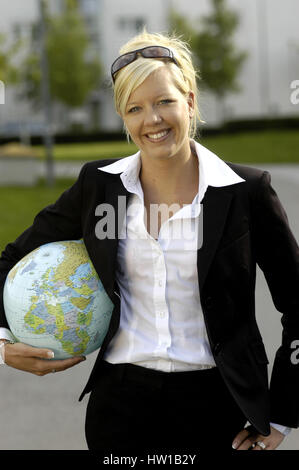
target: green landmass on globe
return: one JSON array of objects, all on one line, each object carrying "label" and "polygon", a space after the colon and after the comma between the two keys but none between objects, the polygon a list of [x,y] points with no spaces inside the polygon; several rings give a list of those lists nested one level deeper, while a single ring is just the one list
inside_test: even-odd
[{"label": "green landmass on globe", "polygon": [[100,347],[107,332],[113,308],[113,303],[107,294],[89,257],[83,239],[77,240],[54,242],[43,245],[27,255],[14,266],[9,273],[5,282],[3,299],[5,312],[11,331],[17,340],[33,346],[49,348],[54,351],[55,358],[65,358],[85,354],[89,354]]}]

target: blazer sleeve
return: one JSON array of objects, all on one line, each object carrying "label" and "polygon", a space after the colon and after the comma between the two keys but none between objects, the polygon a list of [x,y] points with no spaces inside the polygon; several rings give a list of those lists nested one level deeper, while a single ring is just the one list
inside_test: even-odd
[{"label": "blazer sleeve", "polygon": [[294,344],[299,343],[299,248],[288,222],[287,215],[275,191],[271,185],[271,178],[269,172],[264,172],[261,179],[255,202],[254,237],[257,261],[265,276],[276,309],[282,313],[281,321],[282,325],[282,343],[276,353],[270,383],[270,421],[294,428],[299,427],[299,360],[294,362]]},{"label": "blazer sleeve", "polygon": [[13,242],[8,244],[1,254],[0,261],[0,327],[9,328],[5,315],[3,301],[3,291],[5,282],[7,275],[14,265],[26,255],[38,247],[44,244],[56,241],[65,240],[76,240],[82,238],[82,210],[81,212],[82,203],[83,181],[86,170],[86,163],[82,168],[78,178],[75,183],[60,196],[56,202],[46,207],[39,212],[34,219],[33,224],[27,229]]}]

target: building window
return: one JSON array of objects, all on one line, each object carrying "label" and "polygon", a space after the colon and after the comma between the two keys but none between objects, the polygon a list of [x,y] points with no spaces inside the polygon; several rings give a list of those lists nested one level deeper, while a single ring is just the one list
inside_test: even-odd
[{"label": "building window", "polygon": [[144,19],[140,17],[121,17],[117,19],[118,29],[119,29],[125,32],[139,32],[143,27],[146,23]]},{"label": "building window", "polygon": [[15,41],[21,40],[23,37],[30,36],[31,32],[31,25],[26,23],[14,23],[12,26],[12,30],[14,38]]},{"label": "building window", "polygon": [[139,18],[138,17],[135,21],[135,27],[137,32],[141,31],[145,25],[145,21],[143,19]]},{"label": "building window", "polygon": [[95,0],[79,0],[79,5],[83,13],[88,16],[92,16],[96,14],[97,12],[97,1]]}]

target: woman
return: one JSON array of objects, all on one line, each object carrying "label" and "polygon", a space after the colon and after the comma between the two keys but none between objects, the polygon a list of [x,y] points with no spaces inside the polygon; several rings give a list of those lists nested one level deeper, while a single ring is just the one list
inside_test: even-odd
[{"label": "woman", "polygon": [[[291,427],[298,427],[297,395],[298,391],[298,366],[291,363],[292,343],[299,335],[299,298],[298,294],[299,268],[298,246],[290,230],[286,215],[270,183],[269,173],[243,166],[224,162],[193,139],[200,116],[197,103],[196,76],[188,47],[178,39],[144,31],[125,45],[111,67],[116,109],[122,119],[127,133],[140,150],[134,155],[114,161],[96,161],[84,165],[76,183],[53,204],[38,214],[33,225],[2,253],[0,268],[2,285],[9,270],[24,255],[43,243],[66,239],[83,238],[91,259],[115,306],[110,326],[88,382],[81,396],[91,391],[86,416],[86,436],[89,449],[103,451],[179,451],[231,450],[268,450],[277,448]],[[276,307],[283,315],[284,341],[276,357],[269,391],[267,376],[267,358],[254,314],[254,291],[256,262],[263,269]],[[47,362],[36,357],[46,358],[49,351],[20,344],[5,344],[5,361],[10,366],[41,375],[73,366],[83,358]],[[106,221],[117,227],[117,236],[104,236],[98,216],[101,203],[113,206],[114,216]],[[0,337],[9,338],[5,316],[2,308]],[[120,209],[119,200],[125,196],[126,210]],[[244,430],[247,420],[252,425]]]}]

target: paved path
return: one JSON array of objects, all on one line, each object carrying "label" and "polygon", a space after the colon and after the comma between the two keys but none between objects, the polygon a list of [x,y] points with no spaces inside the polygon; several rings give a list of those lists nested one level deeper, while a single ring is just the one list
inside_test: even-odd
[{"label": "paved path", "polygon": [[[87,397],[80,404],[77,399],[87,379],[97,353],[92,353],[86,361],[63,373],[51,374],[44,377],[38,377],[4,366],[0,367],[0,450],[11,450],[22,449],[27,450],[80,449],[86,449],[84,434],[84,421]],[[276,190],[287,212],[291,226],[296,237],[299,241],[299,219],[298,215],[299,197],[299,165],[253,165],[270,171],[272,178],[272,185]],[[269,371],[270,376],[275,351],[280,343],[281,335],[280,313],[276,311],[270,296],[263,274],[258,269],[257,276],[256,307],[257,318],[265,343],[270,362]],[[294,449],[299,450],[299,430],[294,430],[284,441],[280,449]],[[77,175],[82,164],[73,165],[72,169],[59,167],[59,174]]]}]

